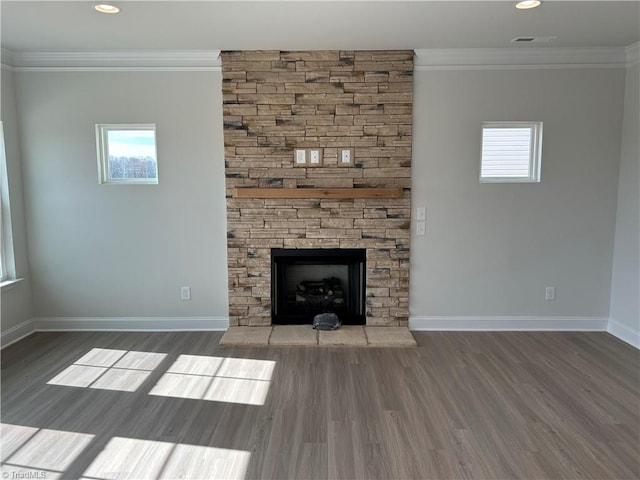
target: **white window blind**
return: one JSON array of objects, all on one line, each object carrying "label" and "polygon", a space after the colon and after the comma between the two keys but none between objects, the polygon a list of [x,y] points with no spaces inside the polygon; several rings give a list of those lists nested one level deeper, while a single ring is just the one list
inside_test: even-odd
[{"label": "white window blind", "polygon": [[541,123],[527,123],[519,122],[505,123],[485,122],[483,126],[481,167],[480,172],[480,180],[484,182],[539,182],[539,173],[541,145]]}]

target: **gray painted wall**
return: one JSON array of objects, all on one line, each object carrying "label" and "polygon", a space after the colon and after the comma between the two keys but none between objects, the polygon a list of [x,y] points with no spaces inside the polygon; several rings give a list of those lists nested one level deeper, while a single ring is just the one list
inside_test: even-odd
[{"label": "gray painted wall", "polygon": [[[559,70],[416,71],[414,133],[413,206],[427,206],[427,236],[412,238],[411,316],[554,316],[605,317],[609,314],[625,72],[619,69]],[[220,73],[204,72],[24,73],[16,74],[23,143],[23,165],[30,258],[33,275],[34,316],[226,316],[225,216]],[[541,184],[479,184],[480,123],[485,120],[524,120],[542,120],[545,124]],[[155,122],[158,126],[159,186],[102,186],[97,183],[94,124],[108,122]],[[194,300],[184,303],[178,298],[181,285],[191,285]],[[544,299],[544,286],[556,286],[558,299],[547,303]]]},{"label": "gray painted wall", "polygon": [[[412,236],[411,281],[411,316],[537,316],[608,317],[614,236],[624,83],[624,69],[551,69],[538,70],[418,71],[415,78],[414,118],[413,207],[427,206],[426,237]],[[541,184],[480,184],[478,180],[481,139],[481,121],[531,120],[544,122]],[[544,301],[545,286],[556,286],[556,301]]]},{"label": "gray painted wall", "polygon": [[609,327],[628,329],[630,335],[626,337],[632,340],[635,334],[635,344],[640,344],[640,308],[639,304],[640,290],[640,236],[639,232],[640,214],[640,148],[639,135],[640,129],[639,118],[640,100],[639,96],[640,88],[639,77],[640,67],[636,65],[627,70],[626,81],[624,114],[618,194],[618,201],[611,296],[611,320],[614,324]]},{"label": "gray painted wall", "polygon": [[3,122],[8,175],[15,264],[17,277],[24,278],[21,282],[1,292],[1,333],[32,318],[31,294],[24,209],[18,130],[18,119],[15,100],[15,81],[13,72],[2,69],[1,74],[1,117]]},{"label": "gray painted wall", "polygon": [[[188,316],[227,317],[225,216],[222,123],[221,76],[219,72],[98,72],[48,73],[25,72],[16,74],[23,146],[22,151],[27,220],[35,316],[119,317]],[[156,123],[159,185],[98,185],[95,135],[95,123]],[[192,287],[192,301],[180,301],[180,286]]]}]

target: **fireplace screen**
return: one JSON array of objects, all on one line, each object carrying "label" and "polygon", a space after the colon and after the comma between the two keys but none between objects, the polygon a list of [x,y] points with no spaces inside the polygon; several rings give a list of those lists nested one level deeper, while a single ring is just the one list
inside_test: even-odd
[{"label": "fireplace screen", "polygon": [[272,249],[272,320],[274,324],[311,324],[315,315],[328,312],[337,314],[343,324],[365,324],[364,304],[365,296],[365,268],[366,254],[364,249]]}]

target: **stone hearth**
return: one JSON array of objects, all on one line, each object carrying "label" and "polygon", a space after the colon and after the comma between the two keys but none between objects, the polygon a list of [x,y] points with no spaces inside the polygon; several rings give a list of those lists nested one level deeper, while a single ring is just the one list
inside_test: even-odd
[{"label": "stone hearth", "polygon": [[287,325],[285,326],[261,327],[230,327],[220,340],[220,345],[225,347],[246,346],[313,346],[336,347],[340,346],[349,347],[410,347],[417,346],[415,339],[407,327],[379,327],[345,326],[335,331],[314,331],[310,325]]},{"label": "stone hearth", "polygon": [[[411,158],[412,126],[413,51],[321,51],[299,52],[269,51],[222,52],[227,219],[230,326],[271,326],[271,248],[361,248],[366,250],[366,326],[406,327],[408,323]],[[233,196],[235,189],[248,187],[274,189],[340,188],[345,189],[401,187],[401,198],[238,198]],[[322,166],[294,166],[294,149],[312,149],[322,151]],[[349,148],[353,153],[353,166],[339,166],[338,151]]]}]

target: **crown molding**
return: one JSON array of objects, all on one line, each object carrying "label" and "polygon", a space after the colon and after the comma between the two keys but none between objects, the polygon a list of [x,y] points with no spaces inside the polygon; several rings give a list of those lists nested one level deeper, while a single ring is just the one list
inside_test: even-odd
[{"label": "crown molding", "polygon": [[0,68],[8,70],[13,71],[15,62],[15,55],[13,51],[4,48],[0,48]]},{"label": "crown molding", "polygon": [[635,66],[640,64],[640,42],[630,45],[625,48],[626,56],[627,67]]},{"label": "crown molding", "polygon": [[624,68],[627,64],[627,52],[625,47],[572,48],[568,47],[524,48],[482,48],[460,49],[415,49],[415,62],[416,70],[440,70],[513,69],[552,68]]},{"label": "crown molding", "polygon": [[2,62],[17,71],[147,71],[218,71],[221,67],[219,50],[205,51],[98,51],[76,52],[19,52],[2,49]]},{"label": "crown molding", "polygon": [[[567,68],[622,68],[640,64],[640,42],[626,47],[573,48],[569,47],[523,48],[421,49],[415,49],[415,70],[469,70]],[[18,71],[219,71],[221,67],[220,50],[194,51],[98,51],[76,52],[18,52],[2,48],[1,53],[1,68]]]}]

